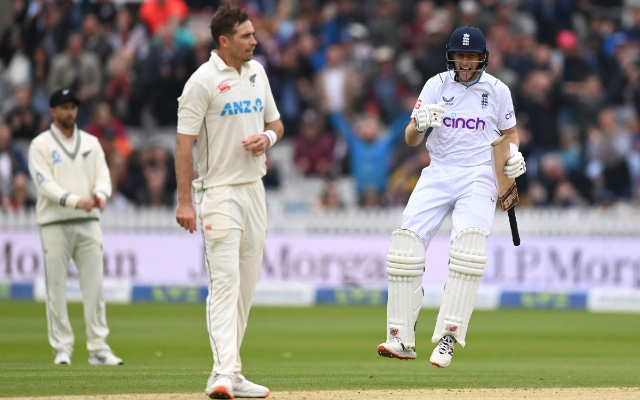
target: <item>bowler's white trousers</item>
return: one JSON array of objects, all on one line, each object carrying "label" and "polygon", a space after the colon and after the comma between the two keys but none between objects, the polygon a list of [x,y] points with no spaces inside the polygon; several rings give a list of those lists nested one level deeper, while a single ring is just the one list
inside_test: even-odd
[{"label": "bowler's white trousers", "polygon": [[49,342],[55,351],[65,351],[72,355],[74,342],[74,336],[67,312],[66,285],[70,259],[74,259],[79,275],[79,281],[82,292],[87,341],[87,349],[91,352],[110,349],[105,340],[109,333],[106,320],[106,310],[102,295],[102,287],[104,267],[103,263],[102,234],[98,220],[88,220],[84,221],[55,223],[39,227],[44,257],[47,314]]},{"label": "bowler's white trousers", "polygon": [[215,187],[196,192],[196,207],[200,218],[205,250],[206,265],[209,275],[209,291],[206,302],[208,331],[213,354],[213,373],[220,375],[232,375],[241,371],[242,367],[240,350],[247,325],[248,317],[262,262],[267,227],[265,193],[262,181],[246,184]]},{"label": "bowler's white trousers", "polygon": [[487,164],[471,167],[448,166],[431,164],[423,170],[403,213],[402,228],[418,233],[426,250],[446,217],[451,212],[453,227],[450,238],[452,243],[458,233],[467,228],[480,228],[488,237],[492,228],[498,195],[492,165]]}]

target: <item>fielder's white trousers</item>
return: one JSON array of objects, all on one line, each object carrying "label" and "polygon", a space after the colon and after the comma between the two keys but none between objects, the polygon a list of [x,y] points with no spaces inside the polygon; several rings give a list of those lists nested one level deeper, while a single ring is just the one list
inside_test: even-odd
[{"label": "fielder's white trousers", "polygon": [[403,213],[402,228],[410,230],[418,234],[426,250],[446,217],[451,212],[453,227],[450,238],[452,243],[458,233],[467,228],[480,228],[488,237],[492,228],[498,195],[492,165],[488,164],[472,167],[464,167],[436,165],[432,164],[423,170]]},{"label": "fielder's white trousers", "polygon": [[213,373],[221,375],[232,375],[241,371],[242,367],[240,351],[262,262],[267,227],[265,193],[263,183],[259,181],[248,184],[216,187],[196,192],[196,206],[201,223],[204,242],[206,263],[209,274],[209,291],[206,303],[208,332],[213,353]]},{"label": "fielder's white trousers", "polygon": [[105,340],[109,333],[106,320],[106,308],[102,297],[103,267],[102,234],[98,220],[60,223],[42,226],[40,232],[44,258],[48,331],[49,342],[56,351],[65,351],[72,355],[74,342],[74,336],[67,312],[66,285],[70,259],[74,259],[79,275],[79,281],[82,292],[87,341],[87,349],[91,352],[110,349]]}]

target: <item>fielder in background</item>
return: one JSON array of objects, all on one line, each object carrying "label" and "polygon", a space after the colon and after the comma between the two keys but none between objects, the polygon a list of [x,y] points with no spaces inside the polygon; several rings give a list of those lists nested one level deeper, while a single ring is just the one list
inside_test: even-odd
[{"label": "fielder in background", "polygon": [[79,101],[70,89],[60,89],[52,94],[50,100],[50,110],[53,120],[50,128],[32,140],[29,150],[29,170],[37,189],[37,199],[36,210],[44,256],[47,319],[49,341],[55,352],[55,364],[70,364],[74,343],[74,336],[67,312],[66,285],[70,259],[74,260],[78,270],[83,299],[84,316],[86,325],[87,347],[90,354],[89,363],[93,365],[120,365],[124,362],[114,355],[106,342],[109,331],[107,326],[105,305],[102,297],[103,267],[102,233],[98,220],[111,193],[111,181],[104,154],[97,138],[77,128],[76,123]]},{"label": "fielder in background", "polygon": [[[268,397],[269,388],[249,382],[241,373],[240,349],[247,324],[250,309],[261,266],[267,226],[265,192],[261,179],[266,173],[266,150],[277,142],[283,135],[283,127],[264,68],[252,58],[257,43],[253,26],[245,10],[225,4],[216,10],[211,23],[211,32],[217,48],[211,54],[210,60],[202,65],[189,79],[179,100],[176,151],[176,171],[178,186],[178,201],[176,216],[177,223],[191,233],[197,230],[196,213],[192,204],[191,183],[195,191],[195,203],[203,237],[209,280],[209,293],[206,301],[208,330],[213,356],[213,369],[204,393],[213,398],[254,397]],[[192,182],[193,164],[192,147],[197,140],[197,178]]]},{"label": "fielder in background", "polygon": [[519,142],[516,130],[516,121],[510,91],[504,83],[484,71],[488,63],[489,54],[484,35],[476,27],[466,26],[454,30],[446,47],[446,64],[448,70],[429,79],[423,88],[412,114],[412,119],[405,130],[405,141],[412,146],[420,145],[425,136],[432,163],[424,169],[403,213],[401,229],[393,231],[388,254],[388,284],[387,341],[378,346],[378,353],[386,358],[416,359],[415,329],[423,298],[422,278],[425,270],[425,254],[431,240],[448,214],[452,213],[452,227],[448,277],[432,339],[432,343],[438,343],[430,358],[431,364],[443,368],[450,365],[456,342],[464,348],[467,330],[486,263],[486,241],[492,227],[498,194],[491,161],[492,149],[491,143],[502,134],[509,134],[511,154],[504,171],[507,176],[515,178],[526,171],[524,159],[518,148]]}]

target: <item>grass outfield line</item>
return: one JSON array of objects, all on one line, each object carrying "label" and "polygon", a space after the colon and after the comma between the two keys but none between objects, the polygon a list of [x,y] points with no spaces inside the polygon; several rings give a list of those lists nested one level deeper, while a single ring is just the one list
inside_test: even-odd
[{"label": "grass outfield line", "polygon": [[[244,374],[250,379],[268,386],[273,391],[400,389],[606,387],[638,387],[640,372],[640,319],[637,315],[555,311],[502,310],[474,312],[466,349],[457,348],[452,366],[444,370],[431,366],[427,361],[433,347],[430,340],[437,310],[424,309],[421,313],[417,332],[418,359],[412,362],[380,358],[376,352],[377,345],[384,340],[386,311],[383,307],[322,307],[308,308],[253,308],[243,348]],[[202,393],[211,367],[212,358],[206,330],[204,304],[154,304],[108,305],[107,312],[111,333],[109,342],[116,354],[126,360],[123,367],[97,367],[88,365],[81,305],[70,304],[70,314],[76,335],[76,346],[71,366],[55,366],[47,339],[44,303],[32,302],[0,302],[0,397],[115,394],[122,393]]]}]

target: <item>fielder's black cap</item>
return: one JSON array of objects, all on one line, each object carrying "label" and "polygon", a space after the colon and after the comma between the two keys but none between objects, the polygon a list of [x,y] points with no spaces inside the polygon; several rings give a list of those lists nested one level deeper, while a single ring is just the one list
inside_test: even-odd
[{"label": "fielder's black cap", "polygon": [[71,89],[64,89],[64,88],[56,91],[51,95],[50,100],[50,107],[53,108],[67,102],[72,102],[79,106],[80,102]]}]

